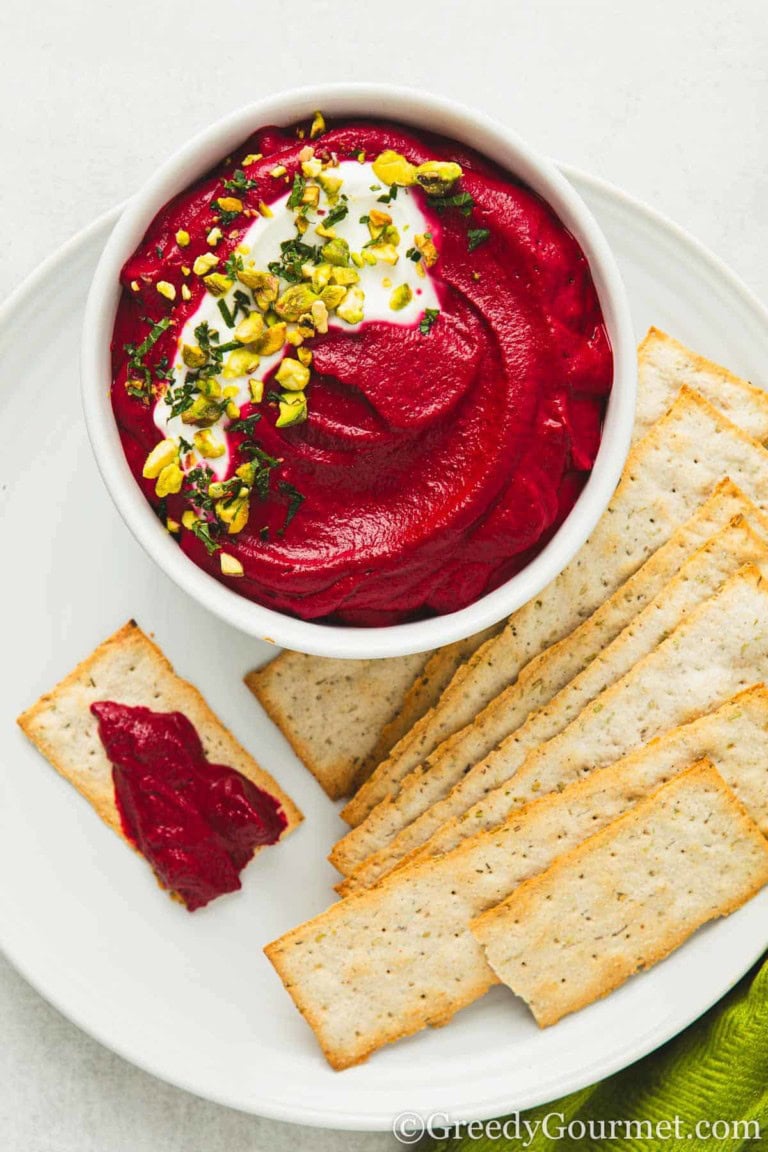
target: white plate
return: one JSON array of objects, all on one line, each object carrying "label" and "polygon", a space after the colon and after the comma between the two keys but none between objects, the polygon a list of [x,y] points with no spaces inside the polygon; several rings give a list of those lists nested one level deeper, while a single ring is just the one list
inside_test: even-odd
[{"label": "white plate", "polygon": [[[363,1066],[333,1074],[260,949],[264,943],[328,905],[334,874],[324,855],[343,828],[334,807],[299,764],[242,684],[241,674],[270,655],[270,649],[204,614],[153,567],[121,521],[104,492],[86,440],[78,399],[77,354],[83,303],[94,263],[117,213],[112,213],[76,238],[23,285],[1,313],[4,342],[0,400],[0,521],[3,541],[2,636],[4,657],[0,674],[0,941],[15,966],[61,1011],[111,1049],[160,1077],[212,1100],[275,1118],[331,1127],[386,1128],[401,1110],[448,1113],[452,1119],[486,1118],[553,1099],[625,1066],[671,1037],[725,993],[768,946],[768,891],[733,916],[703,930],[680,951],[606,1000],[541,1032],[521,1003],[498,988],[446,1026],[392,1046]],[[264,853],[245,871],[243,891],[191,916],[159,891],[147,866],[115,837],[65,782],[58,778],[16,729],[13,718],[131,615],[152,632],[180,672],[197,683],[227,724],[281,781],[307,814],[305,825],[280,847]],[[675,227],[610,187],[570,172],[607,234],[626,281],[639,334],[652,322],[755,381],[768,360],[768,317],[743,286],[714,258]]]}]

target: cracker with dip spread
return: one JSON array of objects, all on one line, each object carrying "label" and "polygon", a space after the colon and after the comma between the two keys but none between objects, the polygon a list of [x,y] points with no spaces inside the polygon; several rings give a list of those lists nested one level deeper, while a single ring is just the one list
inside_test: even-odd
[{"label": "cracker with dip spread", "polygon": [[57,771],[85,797],[105,823],[149,860],[159,881],[192,910],[216,896],[240,887],[239,872],[259,847],[282,838],[303,820],[300,811],[272,776],[259,766],[215,715],[196,688],[179,677],[160,650],[132,620],[102,644],[66,678],[17,719],[21,728]]}]

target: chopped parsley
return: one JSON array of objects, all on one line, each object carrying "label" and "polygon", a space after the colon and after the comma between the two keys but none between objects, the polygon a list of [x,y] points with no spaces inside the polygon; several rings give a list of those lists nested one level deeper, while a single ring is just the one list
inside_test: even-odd
[{"label": "chopped parsley", "polygon": [[421,334],[425,335],[429,334],[440,313],[440,309],[426,308],[423,316],[420,322],[419,327]]},{"label": "chopped parsley", "polygon": [[482,244],[486,242],[490,236],[490,230],[486,228],[470,228],[467,233],[468,245],[469,252],[473,251]]},{"label": "chopped parsley", "polygon": [[232,432],[239,432],[249,437],[253,434],[255,424],[261,420],[261,413],[255,412],[248,416],[234,421],[229,424],[228,430]]},{"label": "chopped parsley", "polygon": [[416,247],[411,247],[406,250],[406,257],[415,263],[418,263],[422,258],[422,254]]},{"label": "chopped parsley", "polygon": [[224,268],[226,275],[232,279],[236,279],[238,272],[243,270],[244,264],[242,257],[237,252],[232,252],[225,262]]},{"label": "chopped parsley", "polygon": [[332,226],[344,219],[348,214],[349,210],[347,204],[342,202],[331,209],[323,220],[323,226],[327,228]]},{"label": "chopped parsley", "polygon": [[320,247],[308,245],[298,238],[294,238],[281,243],[281,260],[269,263],[268,267],[269,271],[291,283],[299,283],[302,279],[302,265],[306,263],[316,264],[320,262]]},{"label": "chopped parsley", "polygon": [[440,213],[449,208],[455,208],[460,211],[462,215],[469,216],[474,208],[475,203],[473,198],[469,192],[464,191],[446,196],[439,196],[431,195],[427,197],[428,204]]},{"label": "chopped parsley", "polygon": [[287,204],[287,208],[292,209],[300,208],[302,204],[302,199],[306,186],[306,181],[302,175],[297,172],[294,177],[292,189]]},{"label": "chopped parsley", "polygon": [[242,445],[242,450],[251,456],[256,465],[254,476],[253,487],[257,495],[264,501],[269,494],[271,475],[273,469],[279,466],[280,461],[267,453],[254,442],[249,442]]},{"label": "chopped parsley", "polygon": [[285,521],[282,528],[279,533],[282,536],[295,516],[305,499],[304,495],[297,490],[293,485],[286,481],[281,481],[278,486],[281,494],[287,496],[288,500],[288,504]]},{"label": "chopped parsley", "polygon": [[217,521],[207,520],[201,520],[194,521],[191,527],[191,531],[204,545],[209,555],[213,555],[222,546],[216,537],[220,534],[221,529]]},{"label": "chopped parsley", "polygon": [[377,197],[377,202],[379,203],[388,204],[397,199],[398,191],[398,185],[394,184],[390,188],[389,192]]},{"label": "chopped parsley", "polygon": [[248,192],[258,187],[258,181],[249,178],[242,169],[236,169],[233,173],[231,178],[224,181],[224,187],[227,191],[234,192]]},{"label": "chopped parsley", "polygon": [[[129,383],[127,387],[129,394],[146,402],[151,398],[153,378],[152,371],[146,363],[144,359],[171,324],[171,317],[164,317],[152,325],[147,335],[140,344],[127,343],[123,347],[128,356]],[[167,359],[164,364],[160,362],[161,379],[168,379],[167,366]]]}]

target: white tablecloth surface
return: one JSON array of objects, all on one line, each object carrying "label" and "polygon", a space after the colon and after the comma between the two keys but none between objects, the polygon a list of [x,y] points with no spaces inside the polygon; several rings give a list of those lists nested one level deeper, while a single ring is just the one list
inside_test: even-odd
[{"label": "white tablecloth surface", "polygon": [[[73,233],[134,190],[177,143],[239,104],[288,86],[329,81],[373,80],[405,83],[464,100],[506,121],[544,152],[609,179],[680,222],[730,264],[764,300],[768,295],[768,148],[764,129],[768,97],[768,36],[764,0],[725,5],[716,0],[645,0],[641,5],[604,0],[355,0],[306,0],[296,6],[258,0],[104,0],[100,3],[4,0],[0,13],[0,245],[0,298]],[[315,1152],[370,1152],[398,1147],[391,1135],[322,1132],[250,1117],[195,1099],[136,1070],[89,1039],[42,1001],[8,965],[0,961],[0,1145],[4,1152],[249,1152],[311,1149]]]}]

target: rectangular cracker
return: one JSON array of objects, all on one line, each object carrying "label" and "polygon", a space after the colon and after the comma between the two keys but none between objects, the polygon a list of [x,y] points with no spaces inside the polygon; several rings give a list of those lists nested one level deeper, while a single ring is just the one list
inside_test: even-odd
[{"label": "rectangular cracker", "polygon": [[735,375],[722,366],[697,354],[659,329],[651,327],[638,348],[638,394],[634,435],[637,440],[667,411],[672,397],[683,384],[694,388],[727,417],[755,439],[763,443],[768,442],[768,392]]},{"label": "rectangular cracker", "polygon": [[54,768],[79,791],[108,825],[125,840],[115,800],[112,769],[99,736],[96,718],[90,712],[91,703],[108,700],[132,706],[145,706],[157,711],[179,711],[186,715],[199,734],[208,760],[232,767],[279,801],[288,822],[283,837],[300,824],[303,815],[273,777],[258,765],[211,710],[197,688],[179,677],[156,644],[144,634],[134,621],[129,621],[17,720],[21,728]]},{"label": "rectangular cracker", "polygon": [[642,969],[650,968],[686,941],[702,924],[735,911],[768,883],[768,843],[712,765],[704,760],[668,783],[605,828],[555,861],[545,872],[521,885],[504,903],[473,920],[471,929],[498,978],[527,1002],[539,1026],[545,1027],[609,994]]},{"label": "rectangular cracker", "polygon": [[[494,715],[485,724],[483,735],[494,734],[490,749],[516,731],[515,754],[520,764],[525,751],[554,737],[609,685],[615,682],[677,626],[686,613],[706,599],[745,563],[768,560],[767,544],[749,529],[740,516],[693,553],[679,568],[677,573],[607,646],[601,629],[589,618],[580,628],[533,663],[534,672],[524,669],[517,681],[497,699]],[[389,852],[393,864],[431,835],[445,821],[464,812],[491,788],[503,782],[513,770],[508,757],[494,757],[490,752],[467,772],[463,758],[445,757],[409,774],[402,782],[398,793],[377,805],[366,818],[337,843],[329,859],[344,874],[354,873],[358,883],[378,879],[378,865]],[[630,582],[637,584],[644,565]],[[417,828],[412,825],[424,816]]]},{"label": "rectangular cracker", "polygon": [[480,828],[491,828],[536,796],[561,787],[582,774],[625,755],[653,737],[711,711],[731,695],[768,677],[768,591],[759,571],[749,565],[724,585],[720,592],[691,613],[672,635],[641,661],[629,673],[602,694],[553,739],[524,755],[521,765],[514,751],[515,733],[493,755],[510,762],[510,776],[460,816],[447,822],[417,852],[426,855],[443,852]]},{"label": "rectangular cracker", "polygon": [[352,826],[360,822],[379,801],[397,792],[401,780],[448,737],[465,726],[517,676],[526,663],[573,630],[639,567],[710,494],[720,480],[728,475],[764,513],[768,510],[768,451],[724,417],[699,395],[684,386],[673,406],[631,450],[621,481],[607,510],[584,547],[558,577],[533,600],[514,613],[501,633],[480,648],[448,686],[438,703],[393,750],[341,813]]},{"label": "rectangular cracker", "polygon": [[471,837],[443,856],[417,861],[389,875],[376,886],[332,905],[328,910],[269,945],[266,951],[296,1004],[315,1032],[330,1063],[337,1069],[358,1063],[383,1045],[432,1024],[444,1024],[456,1011],[483,995],[496,979],[469,928],[469,922],[483,910],[496,906],[523,881],[547,868],[557,856],[581,842],[701,756],[709,756],[761,825],[768,830],[768,692],[761,686],[741,695],[679,733],[669,733],[619,763],[600,770],[558,792],[532,802],[501,825]]},{"label": "rectangular cracker", "polygon": [[503,621],[482,632],[432,651],[423,667],[406,692],[395,714],[383,727],[371,751],[365,756],[356,774],[351,790],[353,793],[363,783],[398,742],[438,700],[444,689],[459,668],[481,644],[501,630]]},{"label": "rectangular cracker", "polygon": [[397,716],[414,681],[424,669],[430,653],[380,660],[355,660],[320,658],[295,652],[284,651],[267,665],[246,674],[245,683],[332,800],[349,795],[361,766],[373,750],[383,728]]}]

